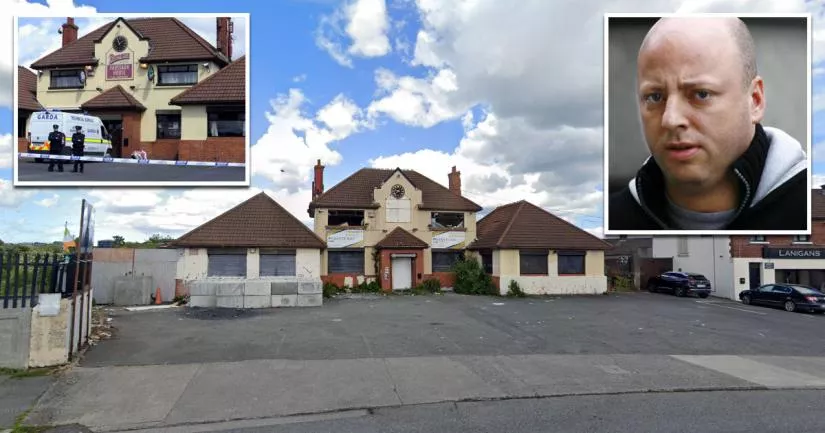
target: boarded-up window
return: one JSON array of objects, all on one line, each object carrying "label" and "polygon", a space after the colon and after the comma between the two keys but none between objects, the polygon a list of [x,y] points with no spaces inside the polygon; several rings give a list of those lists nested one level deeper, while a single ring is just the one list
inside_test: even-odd
[{"label": "boarded-up window", "polygon": [[548,275],[548,252],[544,251],[520,251],[520,275]]},{"label": "boarded-up window", "polygon": [[247,253],[246,249],[210,249],[208,252],[208,264],[207,275],[218,277],[246,277],[247,273]]},{"label": "boarded-up window", "polygon": [[331,274],[341,273],[363,275],[365,266],[364,250],[346,250],[342,251],[328,251],[328,273]]},{"label": "boarded-up window", "polygon": [[585,275],[585,252],[557,252],[558,266],[558,275]]},{"label": "boarded-up window", "polygon": [[482,252],[481,255],[482,260],[482,264],[485,273],[489,274],[493,274],[493,256],[492,252]]},{"label": "boarded-up window", "polygon": [[262,249],[259,254],[259,261],[260,277],[287,276],[296,276],[296,255],[295,251],[285,250],[268,250]]},{"label": "boarded-up window", "polygon": [[386,204],[387,222],[396,223],[407,223],[411,222],[411,201],[408,199],[400,199],[388,198]]},{"label": "boarded-up window", "polygon": [[454,264],[461,259],[462,255],[461,251],[432,251],[432,268],[433,272],[451,272],[453,264]]}]

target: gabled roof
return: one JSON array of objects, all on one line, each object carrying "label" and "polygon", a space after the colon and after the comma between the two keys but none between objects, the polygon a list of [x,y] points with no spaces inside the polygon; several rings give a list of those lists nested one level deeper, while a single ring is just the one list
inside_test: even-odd
[{"label": "gabled roof", "polygon": [[234,103],[243,104],[246,100],[246,56],[242,56],[237,60],[171,99],[170,104],[175,105],[197,105],[207,103],[213,104],[218,103]]},{"label": "gabled roof", "polygon": [[99,60],[95,58],[95,42],[100,41],[116,23],[122,22],[131,29],[143,39],[148,40],[150,47],[149,54],[137,60],[147,63],[185,61],[214,61],[222,66],[229,62],[226,56],[176,18],[172,17],[157,17],[155,18],[133,18],[129,19],[119,18],[87,34],[32,63],[31,69],[42,69],[56,67],[68,67],[98,64]]},{"label": "gabled roof", "polygon": [[430,247],[427,243],[400,227],[397,227],[393,230],[379,242],[375,246],[376,248],[385,249],[403,248],[414,249],[421,249]]},{"label": "gabled roof", "polygon": [[18,66],[18,87],[17,91],[18,95],[18,109],[33,111],[38,111],[43,110],[42,105],[36,100],[37,75],[30,70],[22,66]]},{"label": "gabled roof", "polygon": [[278,248],[325,248],[325,242],[290,213],[265,193],[261,192],[180,237],[171,244],[177,247],[236,247],[259,248],[265,247]]},{"label": "gabled roof", "polygon": [[522,248],[527,249],[578,250],[609,250],[612,245],[580,228],[525,200],[498,207],[477,223],[477,239],[468,248],[473,249],[511,249]]},{"label": "gabled roof", "polygon": [[146,107],[140,103],[137,99],[124,89],[121,85],[117,85],[90,99],[81,105],[81,108],[85,110],[130,110],[145,111]]},{"label": "gabled roof", "polygon": [[314,209],[318,208],[343,209],[371,209],[378,208],[379,204],[374,202],[374,190],[382,186],[396,171],[400,171],[410,182],[416,188],[422,191],[422,202],[418,209],[440,211],[478,212],[482,210],[481,206],[466,198],[456,194],[440,184],[413,170],[363,168],[339,183],[318,197],[310,203],[309,210],[310,216],[314,215]]}]

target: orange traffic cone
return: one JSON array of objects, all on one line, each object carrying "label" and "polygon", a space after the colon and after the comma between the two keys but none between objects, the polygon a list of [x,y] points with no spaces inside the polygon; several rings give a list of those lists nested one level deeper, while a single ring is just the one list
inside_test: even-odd
[{"label": "orange traffic cone", "polygon": [[155,297],[155,303],[156,305],[160,305],[162,303],[161,298],[161,291],[160,287],[157,287]]}]

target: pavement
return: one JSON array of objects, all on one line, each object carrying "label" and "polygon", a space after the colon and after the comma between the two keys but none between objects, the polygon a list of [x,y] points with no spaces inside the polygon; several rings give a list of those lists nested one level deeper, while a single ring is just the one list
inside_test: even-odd
[{"label": "pavement", "polygon": [[184,166],[147,165],[112,163],[86,163],[84,167],[84,173],[72,173],[72,163],[64,164],[64,172],[58,172],[56,167],[54,172],[48,172],[48,163],[37,163],[31,160],[20,160],[18,164],[16,176],[18,181],[29,182],[50,182],[70,184],[76,182],[136,182],[241,182],[245,180],[246,169],[242,167],[206,167]]},{"label": "pavement", "polygon": [[34,405],[38,398],[42,396],[52,383],[52,378],[48,376],[38,377],[13,378],[6,375],[0,375],[0,430],[13,427],[18,417]]},{"label": "pavement", "polygon": [[25,419],[28,425],[81,424],[99,432],[144,429],[150,431],[203,431],[218,428],[257,428],[301,415],[309,422],[349,423],[382,408],[390,411],[425,405],[496,402],[554,397],[725,392],[741,390],[794,390],[798,392],[825,389],[825,342],[819,330],[824,316],[753,307],[723,300],[684,298],[644,293],[611,296],[513,299],[451,295],[325,301],[324,307],[249,311],[184,309],[136,312],[113,311],[114,338],[91,348],[77,367],[62,375]]}]

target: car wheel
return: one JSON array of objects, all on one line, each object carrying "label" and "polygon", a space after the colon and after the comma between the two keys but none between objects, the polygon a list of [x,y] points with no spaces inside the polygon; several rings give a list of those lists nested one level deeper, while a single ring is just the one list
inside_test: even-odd
[{"label": "car wheel", "polygon": [[655,284],[653,282],[649,282],[647,286],[647,291],[651,293],[655,293],[657,292],[657,288]]},{"label": "car wheel", "polygon": [[784,309],[789,312],[793,312],[796,310],[796,306],[794,302],[790,300],[787,300],[784,304]]},{"label": "car wheel", "polygon": [[686,293],[684,288],[682,287],[680,287],[675,290],[675,295],[678,297],[684,297]]},{"label": "car wheel", "polygon": [[742,303],[746,305],[750,305],[751,304],[751,300],[750,296],[746,295],[742,297]]},{"label": "car wheel", "polygon": [[699,293],[699,297],[703,299],[708,298],[709,294],[705,293],[701,293],[700,295]]}]

